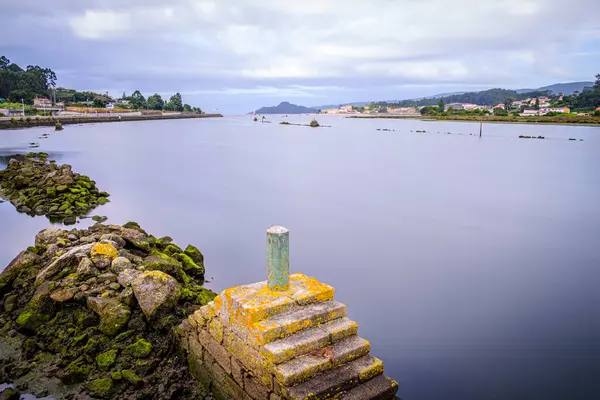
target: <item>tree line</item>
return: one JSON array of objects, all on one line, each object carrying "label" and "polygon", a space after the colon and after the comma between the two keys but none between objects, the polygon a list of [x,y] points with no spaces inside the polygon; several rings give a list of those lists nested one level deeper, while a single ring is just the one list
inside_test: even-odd
[{"label": "tree line", "polygon": [[[29,65],[25,70],[4,56],[0,56],[0,98],[7,102],[19,103],[23,101],[26,105],[32,105],[35,97],[49,98],[68,105],[85,106],[92,102],[93,107],[106,107],[112,100],[109,96],[89,91],[80,91],[56,86],[57,76],[51,69]],[[145,109],[197,113],[202,113],[201,109],[184,103],[180,93],[176,93],[166,102],[157,92],[146,99],[138,89],[128,96],[123,92],[122,101],[115,108]]]},{"label": "tree line", "polygon": [[38,97],[47,97],[50,93],[50,88],[54,86],[57,78],[55,73],[50,69],[38,66],[28,65],[25,70],[15,63],[11,63],[9,59],[4,56],[0,56],[0,97],[9,101],[18,102],[22,100],[27,104],[33,104],[33,98]]}]

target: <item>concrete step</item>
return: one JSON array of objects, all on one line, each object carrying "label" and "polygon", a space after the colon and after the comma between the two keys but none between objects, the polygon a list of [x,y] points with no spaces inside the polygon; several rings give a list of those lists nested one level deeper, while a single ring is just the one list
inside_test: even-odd
[{"label": "concrete step", "polygon": [[383,364],[380,359],[367,355],[337,367],[323,372],[314,376],[308,380],[290,387],[282,386],[282,390],[286,398],[293,400],[304,400],[325,399],[344,392],[347,392],[361,383],[366,382],[382,374],[383,372]]},{"label": "concrete step", "polygon": [[394,399],[398,389],[398,384],[387,376],[380,375],[372,379],[353,388],[346,392],[342,393],[339,397],[340,400],[390,400]]},{"label": "concrete step", "polygon": [[331,345],[314,350],[307,354],[299,356],[291,360],[273,367],[273,373],[281,385],[286,386],[290,386],[308,380],[318,373],[335,367],[353,360],[368,354],[370,350],[370,346],[369,342],[355,335],[342,339]]},{"label": "concrete step", "polygon": [[294,308],[277,314],[253,324],[248,339],[253,346],[260,346],[287,337],[297,332],[323,324],[336,319],[341,318],[346,316],[346,305],[335,301],[326,301],[324,302],[311,304],[297,308]]},{"label": "concrete step", "polygon": [[261,353],[267,360],[273,364],[280,364],[302,355],[329,345],[349,336],[356,335],[358,328],[357,323],[344,317],[326,323],[313,328],[309,328],[282,339],[267,344],[261,348]]}]

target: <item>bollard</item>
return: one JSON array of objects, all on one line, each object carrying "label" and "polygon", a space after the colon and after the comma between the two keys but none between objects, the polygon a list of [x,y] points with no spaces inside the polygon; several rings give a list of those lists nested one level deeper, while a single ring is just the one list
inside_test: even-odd
[{"label": "bollard", "polygon": [[289,230],[280,226],[275,226],[267,229],[267,260],[268,288],[272,291],[286,291],[289,287]]}]

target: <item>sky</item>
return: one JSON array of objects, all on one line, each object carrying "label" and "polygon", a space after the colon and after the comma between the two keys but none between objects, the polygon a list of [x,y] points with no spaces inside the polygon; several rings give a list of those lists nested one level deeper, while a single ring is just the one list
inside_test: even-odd
[{"label": "sky", "polygon": [[457,91],[475,91],[494,87],[511,88],[533,88],[560,82],[591,81],[600,70],[600,2],[596,0],[506,0],[484,1],[414,0],[309,0],[295,1],[273,0],[86,0],[20,1],[2,0],[0,22],[4,32],[0,53],[21,66],[39,65],[56,71],[59,86],[102,92],[115,96],[138,89],[146,96],[156,93],[166,97],[180,91],[185,102],[209,112],[246,113],[266,105],[275,105],[282,101],[311,106],[359,101],[396,100]]}]

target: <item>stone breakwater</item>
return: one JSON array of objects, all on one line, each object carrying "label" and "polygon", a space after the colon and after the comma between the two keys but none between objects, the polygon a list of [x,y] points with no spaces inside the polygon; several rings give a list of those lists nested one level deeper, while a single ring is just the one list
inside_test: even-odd
[{"label": "stone breakwater", "polygon": [[204,262],[202,254],[196,247],[190,245],[183,249],[174,244],[170,237],[155,238],[135,223],[128,223],[123,226],[96,224],[87,229],[64,230],[57,227],[47,228],[36,235],[34,245],[21,252],[0,275],[0,382],[14,382],[17,388],[40,396],[51,395],[58,399],[87,399],[91,397],[117,399],[201,399],[207,395],[189,374],[184,357],[180,356],[178,341],[173,329],[191,313],[212,300],[215,294],[204,287]]},{"label": "stone breakwater", "polygon": [[266,400],[295,399],[323,399],[332,398],[350,400],[393,399],[399,384],[383,375],[383,362],[370,354],[370,343],[357,335],[358,325],[346,317],[346,306],[334,300],[334,288],[302,274],[294,274],[289,276],[289,287],[284,291],[270,291],[266,281],[225,290],[211,302],[192,314],[177,328],[182,345],[186,351],[190,370],[195,377],[210,388],[217,399],[243,399]]},{"label": "stone breakwater", "polygon": [[61,221],[67,224],[75,224],[77,216],[81,216],[86,214],[97,206],[107,203],[109,194],[98,189],[95,182],[86,176],[74,172],[69,164],[59,165],[52,161],[47,161],[47,153],[29,153],[20,160],[16,158],[11,158],[6,169],[0,171],[0,197],[4,197],[16,207],[17,211],[32,215],[45,215],[53,222]]}]

